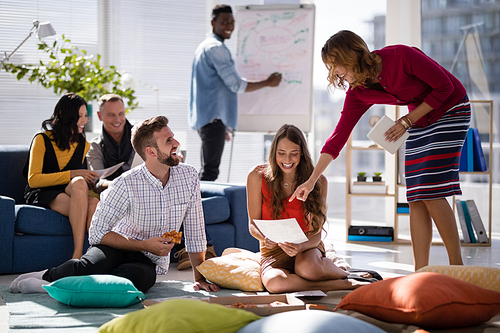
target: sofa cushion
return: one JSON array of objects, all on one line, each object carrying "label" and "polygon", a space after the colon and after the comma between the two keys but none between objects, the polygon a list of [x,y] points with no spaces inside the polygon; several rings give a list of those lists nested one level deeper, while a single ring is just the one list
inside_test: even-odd
[{"label": "sofa cushion", "polygon": [[214,224],[226,221],[231,215],[229,203],[227,197],[223,196],[213,196],[215,197],[203,198],[202,203],[205,222],[206,225],[210,224]]},{"label": "sofa cushion", "polygon": [[26,178],[21,174],[29,154],[29,146],[25,145],[4,145],[0,147],[0,173],[2,176],[2,180],[0,183],[0,195],[8,196],[14,199],[17,204],[24,203],[23,193],[27,182]]},{"label": "sofa cushion", "polygon": [[37,206],[27,205],[16,205],[16,219],[15,232],[32,235],[48,235],[61,236],[72,235],[72,229],[68,218],[55,211]]}]

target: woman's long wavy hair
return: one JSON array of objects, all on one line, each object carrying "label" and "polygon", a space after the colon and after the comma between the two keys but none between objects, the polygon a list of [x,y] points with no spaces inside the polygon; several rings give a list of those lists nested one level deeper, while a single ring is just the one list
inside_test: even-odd
[{"label": "woman's long wavy hair", "polygon": [[82,105],[88,106],[87,105],[86,101],[78,95],[74,93],[68,93],[63,95],[56,105],[52,116],[42,122],[42,128],[47,131],[51,131],[52,135],[57,147],[62,150],[69,150],[72,143],[79,141],[79,136],[81,135],[85,137],[84,132],[79,133],[77,124],[79,119],[79,110]]},{"label": "woman's long wavy hair", "polygon": [[338,32],[329,38],[323,47],[321,52],[323,61],[328,70],[328,74],[327,79],[331,86],[343,89],[346,89],[347,83],[344,78],[338,77],[335,73],[336,67],[339,66],[352,70],[354,74],[354,80],[350,85],[351,89],[358,86],[366,87],[366,79],[375,77],[377,74],[377,64],[375,58],[375,54],[370,52],[366,43],[359,35],[347,30],[343,30]]},{"label": "woman's long wavy hair", "polygon": [[[292,189],[295,190],[297,186],[307,181],[314,169],[314,165],[307,146],[306,140],[301,130],[295,126],[284,124],[277,132],[272,143],[269,155],[269,162],[263,170],[263,176],[266,180],[272,196],[270,201],[273,208],[273,218],[284,217],[279,214],[284,209],[283,201],[287,198],[282,188],[283,180],[283,173],[276,160],[277,148],[279,141],[285,138],[300,146],[301,153],[300,162],[297,167],[295,181]],[[309,232],[316,234],[322,231],[326,218],[326,204],[322,192],[321,183],[317,182],[312,192],[310,192],[306,201],[302,203],[305,221],[309,224]]]}]

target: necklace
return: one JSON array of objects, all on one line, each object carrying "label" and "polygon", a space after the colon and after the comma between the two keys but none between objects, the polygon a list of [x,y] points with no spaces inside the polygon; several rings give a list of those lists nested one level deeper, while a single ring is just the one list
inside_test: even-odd
[{"label": "necklace", "polygon": [[294,181],[290,183],[286,182],[283,182],[283,187],[286,189],[295,183],[295,181]]}]

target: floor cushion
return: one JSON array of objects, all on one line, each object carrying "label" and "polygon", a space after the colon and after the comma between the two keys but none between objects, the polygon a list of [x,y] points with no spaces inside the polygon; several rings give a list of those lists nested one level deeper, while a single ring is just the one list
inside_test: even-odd
[{"label": "floor cushion", "polygon": [[500,268],[480,266],[450,265],[432,265],[421,268],[416,272],[433,272],[449,276],[471,283],[480,287],[500,292]]},{"label": "floor cushion", "polygon": [[342,314],[327,311],[315,310],[298,310],[279,313],[260,319],[249,324],[237,331],[237,333],[271,333],[284,332],[291,333],[295,332],[306,333],[360,333],[364,332],[377,333],[381,333],[386,332],[367,322]]},{"label": "floor cushion", "polygon": [[470,283],[441,274],[429,272],[422,272],[376,282],[356,289],[343,298],[335,309],[353,310],[383,321],[394,323],[410,324],[426,328],[454,328],[478,325],[489,320],[500,312],[500,292],[482,288]]}]

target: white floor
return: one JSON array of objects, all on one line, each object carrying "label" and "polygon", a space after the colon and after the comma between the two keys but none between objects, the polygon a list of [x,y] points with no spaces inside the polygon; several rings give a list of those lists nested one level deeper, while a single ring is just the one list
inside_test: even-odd
[{"label": "white floor", "polygon": [[[345,242],[345,225],[342,220],[333,220],[329,222],[328,233],[325,240],[325,245],[333,244],[337,252],[349,262],[353,268],[359,268],[375,270],[381,274],[384,278],[410,274],[414,271],[413,264],[412,250],[410,245],[393,245],[375,244],[371,243],[368,245],[348,243]],[[485,266],[500,268],[500,234],[494,233],[492,239],[492,247],[466,246],[461,247],[465,265]],[[191,269],[179,271],[176,268],[174,263],[168,273],[168,274],[158,277],[158,280],[192,280],[192,273]],[[448,264],[448,260],[445,248],[441,245],[436,245],[431,248],[430,265],[443,265]],[[0,298],[0,332],[8,332],[8,312],[4,302]],[[19,275],[16,274],[12,275],[0,275],[0,286],[9,285],[12,280]]]}]

